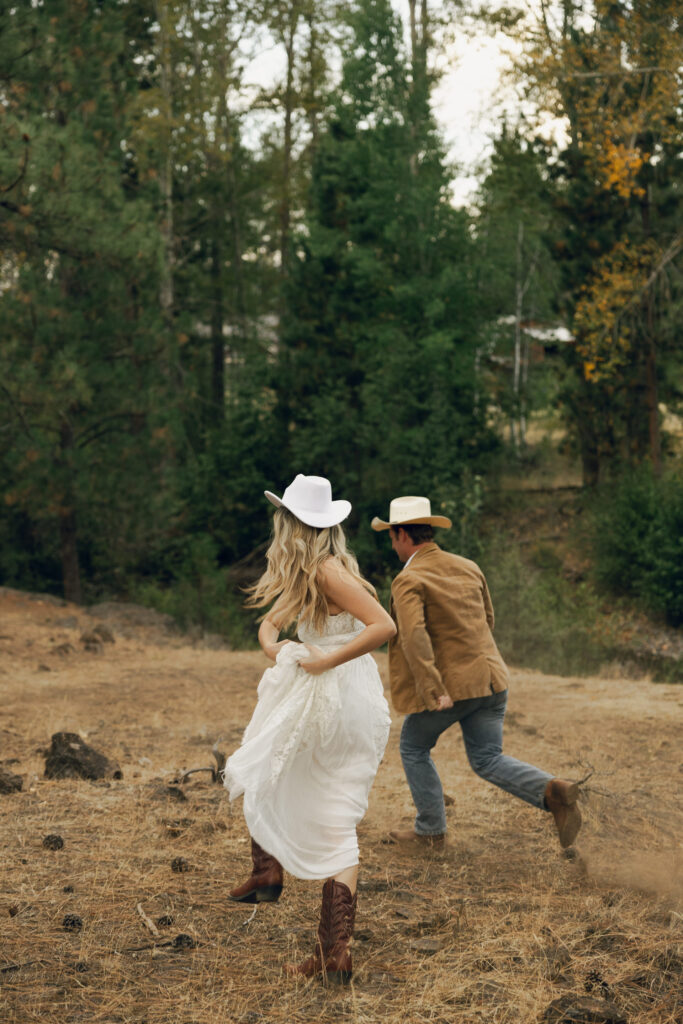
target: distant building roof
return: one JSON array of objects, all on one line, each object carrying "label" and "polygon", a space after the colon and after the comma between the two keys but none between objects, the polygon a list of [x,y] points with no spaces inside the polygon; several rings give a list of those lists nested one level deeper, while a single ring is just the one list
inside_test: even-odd
[{"label": "distant building roof", "polygon": [[[545,325],[532,321],[522,321],[520,325],[521,330],[535,340],[545,344],[574,344],[575,338],[565,325]],[[514,326],[516,319],[514,315],[498,317],[497,323],[503,326]]]}]

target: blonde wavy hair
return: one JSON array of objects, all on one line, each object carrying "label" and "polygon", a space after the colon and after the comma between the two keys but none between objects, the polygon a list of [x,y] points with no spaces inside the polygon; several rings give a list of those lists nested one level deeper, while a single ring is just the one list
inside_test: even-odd
[{"label": "blonde wavy hair", "polygon": [[267,568],[255,585],[248,589],[247,607],[264,607],[277,599],[277,624],[284,630],[297,620],[310,622],[316,630],[320,631],[328,614],[327,601],[318,584],[318,571],[327,558],[334,557],[353,578],[376,597],[373,586],[361,576],[355,556],[347,549],[345,535],[341,525],[325,528],[317,528],[306,525],[282,506],[275,511],[271,542],[266,554]]}]

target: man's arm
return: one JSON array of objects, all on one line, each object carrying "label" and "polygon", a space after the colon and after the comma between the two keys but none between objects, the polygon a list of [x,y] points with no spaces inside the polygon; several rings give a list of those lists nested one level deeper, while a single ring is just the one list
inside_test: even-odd
[{"label": "man's arm", "polygon": [[424,606],[421,594],[415,586],[408,583],[404,577],[395,581],[392,590],[392,598],[398,626],[398,638],[412,674],[418,695],[422,698],[428,710],[433,711],[452,706],[452,702],[443,684],[441,675],[436,665],[432,643],[425,623]]},{"label": "man's arm", "polygon": [[489,627],[493,632],[494,624],[494,612],[488,588],[485,578],[482,573],[482,594],[486,617]]}]

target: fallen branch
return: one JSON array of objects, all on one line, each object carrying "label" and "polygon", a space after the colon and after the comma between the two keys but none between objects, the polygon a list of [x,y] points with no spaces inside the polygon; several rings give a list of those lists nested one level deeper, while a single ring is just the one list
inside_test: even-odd
[{"label": "fallen branch", "polygon": [[155,938],[160,938],[160,933],[157,927],[145,912],[141,903],[138,903],[136,908],[138,913],[141,918],[144,925]]},{"label": "fallen branch", "polygon": [[216,767],[200,767],[191,769],[180,773],[176,781],[181,785],[191,776],[196,773],[207,772],[211,774],[212,782],[222,782],[222,778],[227,757],[225,753],[217,746],[223,741],[221,736],[212,746],[212,752],[216,763]]}]

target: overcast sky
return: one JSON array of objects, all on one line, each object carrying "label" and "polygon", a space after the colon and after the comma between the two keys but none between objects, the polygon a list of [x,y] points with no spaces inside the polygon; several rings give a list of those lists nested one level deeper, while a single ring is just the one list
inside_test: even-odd
[{"label": "overcast sky", "polygon": [[[455,33],[456,38],[439,61],[443,74],[434,96],[434,111],[447,145],[449,160],[454,164],[453,197],[456,205],[465,204],[472,197],[481,178],[481,167],[491,149],[491,137],[499,127],[504,112],[508,112],[508,120],[513,124],[518,118],[518,101],[511,89],[501,81],[504,70],[510,66],[510,40],[499,33],[494,37],[480,29],[474,32],[471,23],[467,32]],[[251,66],[249,78],[255,83],[263,84],[281,71],[281,54],[269,50],[261,53]],[[408,0],[390,0],[400,14],[408,31]],[[491,6],[500,0],[490,0]]]}]

